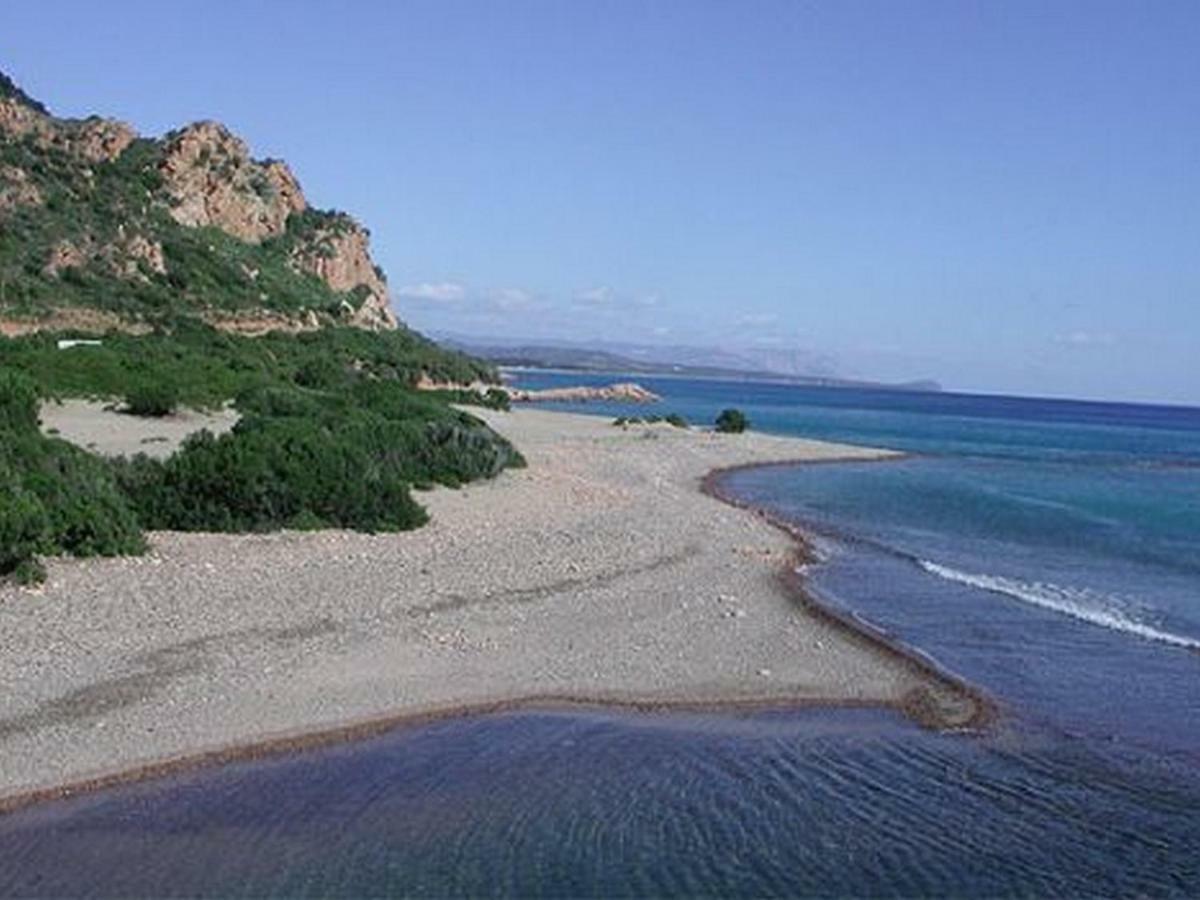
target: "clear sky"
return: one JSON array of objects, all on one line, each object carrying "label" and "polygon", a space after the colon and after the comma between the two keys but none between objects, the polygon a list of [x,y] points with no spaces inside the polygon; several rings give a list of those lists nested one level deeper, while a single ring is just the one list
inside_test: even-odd
[{"label": "clear sky", "polygon": [[406,2],[38,2],[5,2],[0,27],[0,67],[59,115],[107,114],[154,135],[191,120],[216,117],[247,139],[256,155],[287,158],[314,205],[344,208],[367,223],[401,317],[418,327],[478,334],[801,348],[833,357],[842,374],[882,378],[934,377],[958,389],[1200,403],[1200,1],[916,2],[501,0]]}]

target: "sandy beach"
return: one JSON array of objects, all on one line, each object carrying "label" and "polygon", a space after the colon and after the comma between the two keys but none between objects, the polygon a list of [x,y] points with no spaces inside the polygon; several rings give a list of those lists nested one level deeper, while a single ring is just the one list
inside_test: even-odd
[{"label": "sandy beach", "polygon": [[810,703],[898,706],[948,728],[977,721],[980,703],[968,689],[807,606],[787,577],[798,549],[794,540],[765,518],[702,492],[703,477],[717,468],[778,461],[882,458],[887,452],[757,434],[723,435],[658,426],[616,428],[607,419],[524,409],[482,415],[525,453],[530,466],[460,490],[439,489],[418,495],[433,521],[415,532],[377,535],[337,532],[228,535],[153,533],[146,557],[48,561],[49,579],[42,588],[0,587],[0,808],[191,764],[367,733],[403,719],[519,704],[619,703],[644,708]]},{"label": "sandy beach", "polygon": [[65,399],[61,401],[44,403],[39,413],[43,430],[97,453],[109,456],[144,454],[156,458],[165,458],[174,452],[187,435],[203,429],[218,435],[230,430],[238,420],[238,414],[231,409],[206,412],[184,409],[165,417],[140,417],[120,412],[118,403],[104,403],[80,399]]}]

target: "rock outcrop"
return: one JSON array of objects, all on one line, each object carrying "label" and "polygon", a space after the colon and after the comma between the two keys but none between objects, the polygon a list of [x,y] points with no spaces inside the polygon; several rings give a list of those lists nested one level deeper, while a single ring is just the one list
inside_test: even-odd
[{"label": "rock outcrop", "polygon": [[388,303],[387,285],[381,271],[371,259],[368,246],[369,234],[349,217],[340,216],[331,219],[328,224],[319,227],[293,250],[291,261],[297,270],[318,276],[332,289],[339,292],[359,292],[363,297],[358,306],[348,312],[347,318],[353,325],[374,330],[395,328],[397,323]]},{"label": "rock outcrop", "polygon": [[212,226],[244,241],[256,243],[283,233],[289,216],[308,207],[297,180],[285,164],[277,161],[257,162],[251,159],[246,144],[218,123],[207,121],[193,124],[168,137],[159,169],[173,204],[169,212],[176,222],[189,227]]},{"label": "rock outcrop", "polygon": [[25,137],[32,134],[39,142],[51,140],[53,128],[51,126],[49,117],[28,105],[13,98],[0,98],[0,132],[13,137]]},{"label": "rock outcrop", "polygon": [[536,390],[527,390],[504,387],[513,402],[574,402],[607,401],[641,403],[653,403],[662,400],[660,396],[635,383],[627,382],[598,387],[588,386],[577,386]]},{"label": "rock outcrop", "polygon": [[[202,120],[155,140],[142,139],[124,122],[95,117],[80,120],[56,118],[0,72],[0,222],[21,214],[29,220],[23,231],[32,238],[6,262],[7,271],[20,273],[8,291],[48,306],[92,306],[107,277],[122,281],[111,289],[137,320],[140,300],[151,316],[168,307],[231,323],[236,330],[258,331],[258,322],[283,322],[300,329],[343,323],[375,331],[397,328],[384,274],[370,256],[368,231],[347,215],[310,209],[298,180],[283,161],[253,159],[245,142],[220,123]],[[239,249],[219,242],[180,237],[179,229],[215,228],[247,246]],[[63,272],[79,268],[80,278],[63,279]],[[321,280],[328,290],[315,289],[309,275]],[[48,308],[38,312],[43,320],[54,311]]]},{"label": "rock outcrop", "polygon": [[466,383],[440,382],[423,376],[415,385],[418,390],[437,391],[472,391],[482,393],[492,390],[502,391],[514,402],[575,402],[606,401],[648,404],[660,401],[662,397],[636,383],[628,382],[616,383],[605,386],[573,386],[535,390],[517,388],[507,385],[497,385],[480,382]]},{"label": "rock outcrop", "polygon": [[160,242],[151,240],[140,234],[135,234],[119,242],[108,245],[103,252],[114,274],[126,279],[145,279],[151,274],[165,275],[167,270],[163,248]]},{"label": "rock outcrop", "polygon": [[115,160],[137,137],[136,132],[128,125],[120,121],[98,118],[92,118],[79,123],[72,128],[67,140],[73,153],[92,163]]},{"label": "rock outcrop", "polygon": [[[176,222],[189,227],[212,226],[243,241],[256,244],[286,233],[290,216],[309,209],[299,182],[285,163],[277,160],[253,161],[244,142],[217,122],[200,122],[185,128],[168,139],[159,169],[173,202],[170,213]],[[387,287],[381,271],[369,256],[369,233],[346,215],[329,215],[312,232],[297,240],[289,261],[296,270],[317,276],[337,293],[358,293],[357,302],[343,301],[343,319],[349,324],[373,330],[396,328],[397,321],[389,306]]]},{"label": "rock outcrop", "polygon": [[12,98],[0,98],[0,132],[15,138],[33,137],[36,145],[44,149],[54,148],[75,156],[86,162],[96,163],[117,158],[137,137],[131,126],[116,120],[93,117],[83,120],[64,120],[56,119]]},{"label": "rock outcrop", "polygon": [[14,166],[0,166],[0,216],[10,210],[23,206],[39,206],[44,201],[41,193],[35,184],[24,170]]},{"label": "rock outcrop", "polygon": [[89,257],[90,248],[81,247],[68,240],[61,240],[52,247],[43,269],[44,274],[51,277],[57,277],[63,270],[81,267]]}]

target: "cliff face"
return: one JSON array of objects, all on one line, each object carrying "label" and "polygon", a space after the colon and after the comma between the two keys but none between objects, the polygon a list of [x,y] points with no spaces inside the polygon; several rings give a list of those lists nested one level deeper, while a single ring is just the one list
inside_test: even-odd
[{"label": "cliff face", "polygon": [[136,137],[135,132],[127,125],[118,121],[95,117],[84,120],[58,120],[12,98],[0,98],[0,132],[8,139],[30,138],[35,146],[43,150],[55,150],[78,157],[83,162],[95,163],[114,160]]},{"label": "cliff face", "polygon": [[131,324],[170,314],[195,314],[213,323],[270,322],[295,330],[341,323],[375,330],[396,328],[384,275],[370,257],[368,232],[347,215],[311,209],[293,172],[280,160],[254,160],[244,142],[218,122],[198,122],[158,139],[142,139],[125,123],[95,117],[84,120],[57,119],[0,73],[0,320],[57,321],[64,307],[96,308]]},{"label": "cliff face", "polygon": [[288,216],[308,207],[298,182],[285,164],[277,161],[259,163],[251,160],[246,144],[217,122],[201,122],[186,127],[167,139],[159,170],[172,203],[169,213],[176,222],[189,227],[213,226],[241,240],[255,244],[284,233]]}]

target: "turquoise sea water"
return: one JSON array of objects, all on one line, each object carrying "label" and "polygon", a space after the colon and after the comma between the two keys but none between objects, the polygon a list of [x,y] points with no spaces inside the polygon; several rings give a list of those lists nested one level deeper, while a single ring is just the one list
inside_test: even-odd
[{"label": "turquoise sea water", "polygon": [[[723,406],[737,405],[762,429],[890,447],[912,454],[899,462],[752,469],[727,476],[733,492],[800,522],[814,534],[824,560],[807,573],[821,598],[861,615],[989,691],[1004,710],[998,725],[978,735],[929,734],[887,712],[826,710],[695,716],[521,712],[408,728],[364,743],[190,775],[43,807],[0,819],[0,894],[441,895],[1200,896],[1200,409],[641,379],[667,398],[661,408],[705,423]],[[543,373],[523,380],[535,386],[586,380]],[[631,407],[589,407],[587,411],[627,415]]]}]

